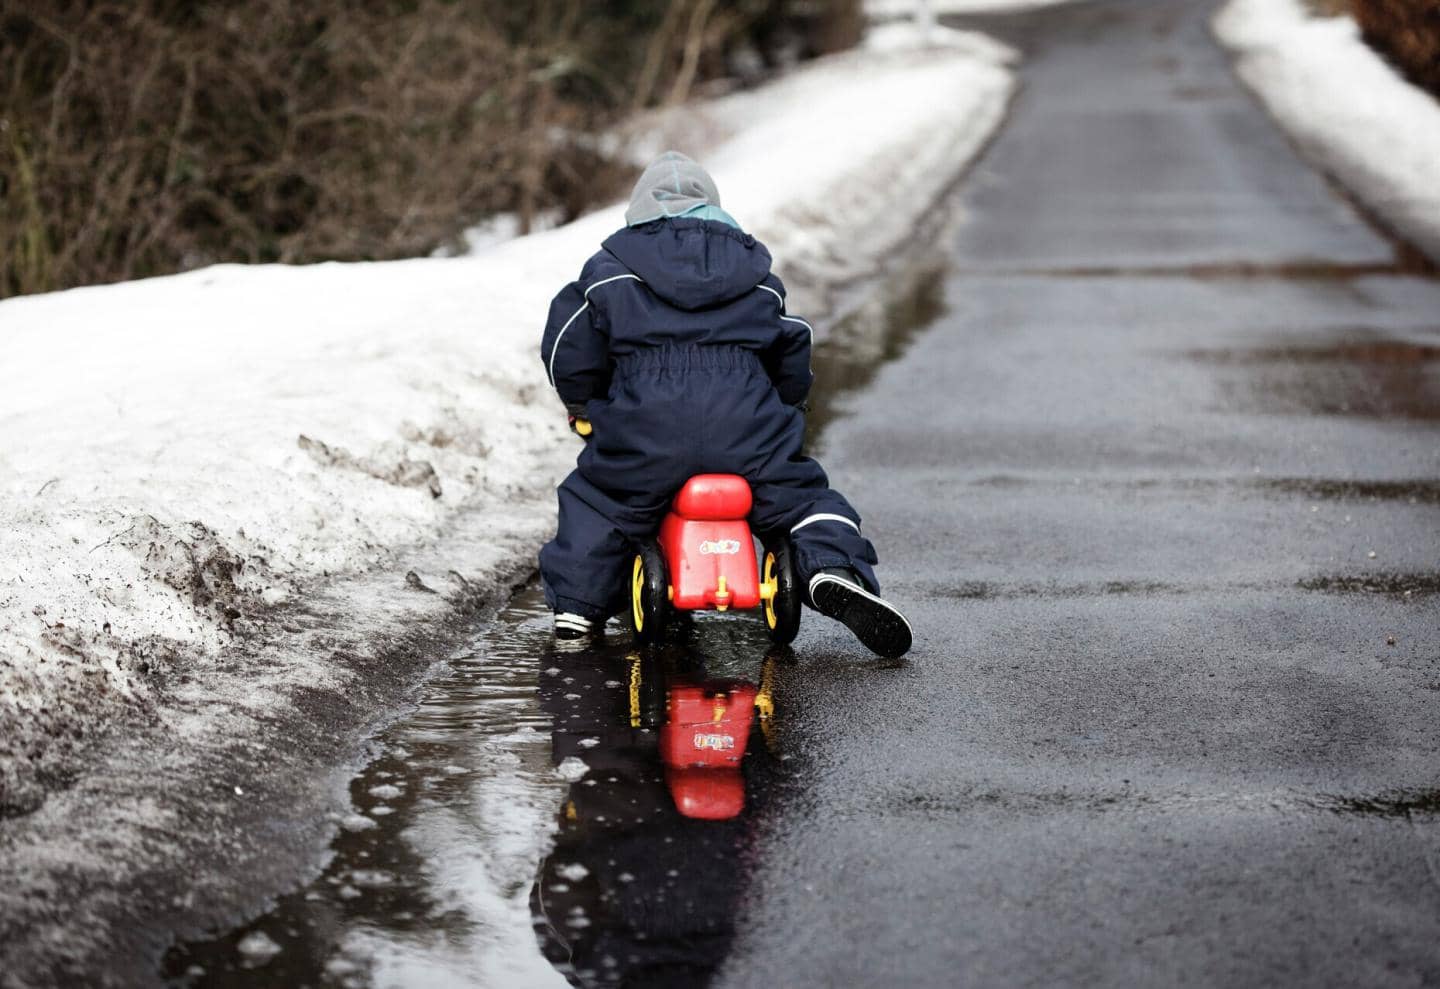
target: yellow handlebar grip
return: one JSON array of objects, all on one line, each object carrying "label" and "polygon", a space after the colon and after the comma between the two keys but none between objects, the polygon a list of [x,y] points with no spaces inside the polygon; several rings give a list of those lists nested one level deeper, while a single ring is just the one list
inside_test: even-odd
[{"label": "yellow handlebar grip", "polygon": [[587,437],[591,435],[593,431],[592,425],[588,419],[582,418],[577,418],[575,422],[575,430],[577,434],[583,437]]}]

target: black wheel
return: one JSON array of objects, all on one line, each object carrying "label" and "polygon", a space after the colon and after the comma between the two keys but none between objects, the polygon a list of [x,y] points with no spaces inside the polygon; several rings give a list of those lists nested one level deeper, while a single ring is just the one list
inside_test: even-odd
[{"label": "black wheel", "polygon": [[632,602],[631,617],[635,640],[642,644],[658,643],[663,640],[669,607],[669,583],[666,563],[657,543],[649,541],[639,547],[633,561],[631,582]]},{"label": "black wheel", "polygon": [[765,621],[772,641],[782,645],[792,642],[798,633],[801,616],[802,598],[793,558],[793,550],[788,539],[780,539],[766,547],[762,570],[762,606]]}]

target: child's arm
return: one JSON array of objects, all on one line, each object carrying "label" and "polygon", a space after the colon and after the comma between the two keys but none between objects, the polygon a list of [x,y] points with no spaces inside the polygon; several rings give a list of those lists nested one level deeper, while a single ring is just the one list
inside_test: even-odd
[{"label": "child's arm", "polygon": [[785,289],[778,277],[769,273],[757,288],[765,295],[773,296],[775,304],[773,341],[762,356],[768,373],[782,400],[788,405],[802,406],[808,396],[813,379],[811,367],[811,351],[813,340],[813,330],[805,320],[787,314],[785,310]]},{"label": "child's arm", "polygon": [[547,377],[571,415],[582,415],[586,401],[599,397],[608,371],[608,339],[596,309],[587,297],[587,290],[595,280],[592,264],[587,263],[578,280],[567,285],[552,301],[541,344],[541,358],[545,364]]}]

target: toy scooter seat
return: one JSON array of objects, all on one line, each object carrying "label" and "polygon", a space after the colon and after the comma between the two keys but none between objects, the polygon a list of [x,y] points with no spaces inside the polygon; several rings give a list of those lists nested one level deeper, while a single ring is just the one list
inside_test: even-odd
[{"label": "toy scooter seat", "polygon": [[749,485],[743,477],[731,474],[703,474],[690,477],[673,501],[674,512],[683,519],[697,521],[724,521],[746,519],[752,507],[752,493]]}]

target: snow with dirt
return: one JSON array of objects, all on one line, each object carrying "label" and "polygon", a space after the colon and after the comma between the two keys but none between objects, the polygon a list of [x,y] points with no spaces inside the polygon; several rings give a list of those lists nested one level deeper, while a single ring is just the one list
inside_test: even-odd
[{"label": "snow with dirt", "polygon": [[1383,221],[1435,259],[1440,259],[1440,100],[1408,82],[1363,41],[1355,21],[1348,16],[1316,17],[1298,0],[1231,0],[1214,19],[1215,35],[1238,55],[1238,72],[1310,158],[1335,177]]}]

